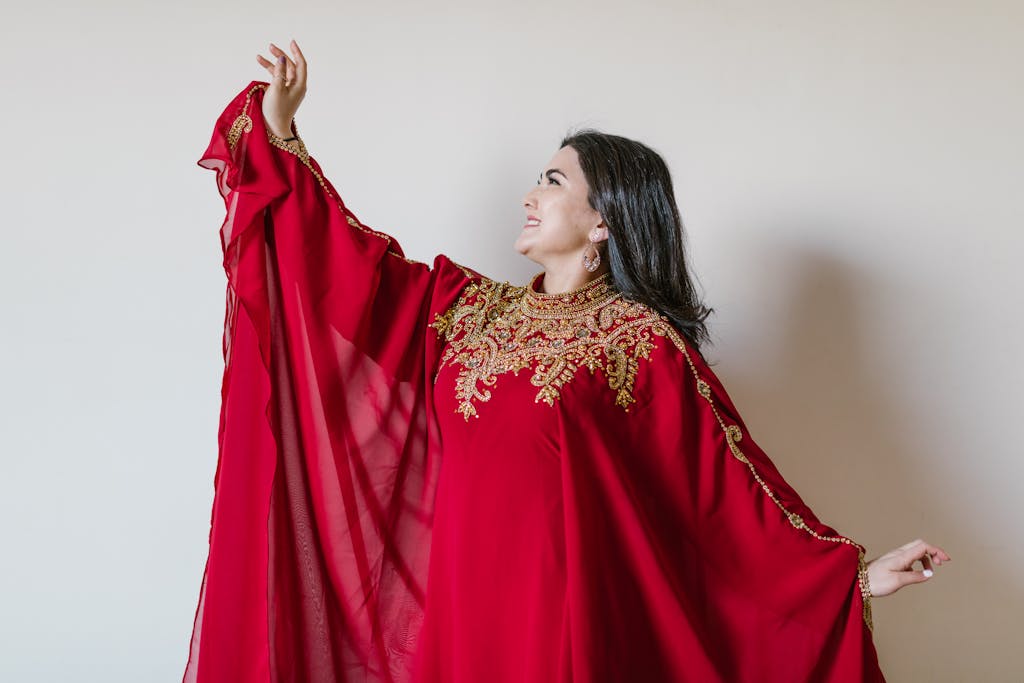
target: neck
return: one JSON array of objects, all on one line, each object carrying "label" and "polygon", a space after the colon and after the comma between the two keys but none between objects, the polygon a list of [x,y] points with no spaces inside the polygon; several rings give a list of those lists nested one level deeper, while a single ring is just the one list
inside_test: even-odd
[{"label": "neck", "polygon": [[609,271],[606,264],[602,263],[600,267],[592,273],[582,269],[561,272],[546,270],[544,276],[538,284],[538,291],[547,294],[556,294],[563,293],[578,289]]}]

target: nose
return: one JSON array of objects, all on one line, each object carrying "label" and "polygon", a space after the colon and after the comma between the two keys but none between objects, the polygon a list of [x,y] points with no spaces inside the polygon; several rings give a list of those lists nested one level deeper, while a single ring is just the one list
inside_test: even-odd
[{"label": "nose", "polygon": [[525,208],[536,208],[536,202],[534,198],[534,194],[538,187],[533,187],[528,191],[524,197],[523,204]]}]

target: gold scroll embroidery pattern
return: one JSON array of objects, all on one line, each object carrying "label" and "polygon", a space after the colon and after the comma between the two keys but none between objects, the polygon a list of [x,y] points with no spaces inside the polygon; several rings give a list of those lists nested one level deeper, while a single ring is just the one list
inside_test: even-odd
[{"label": "gold scroll embroidery pattern", "polygon": [[[334,200],[350,225],[358,229],[386,240],[388,247],[386,253],[392,256],[399,258],[408,263],[427,265],[420,262],[406,257],[398,253],[391,248],[393,238],[387,234],[376,231],[362,224],[344,209],[339,198],[334,195],[327,186],[322,176],[311,163],[308,151],[297,131],[294,121],[296,139],[294,146],[272,133],[268,127],[266,131],[268,140],[272,145],[296,156],[305,167],[311,172],[327,195]],[[227,134],[228,148],[233,151],[242,135],[252,131],[253,123],[248,113],[252,96],[255,91],[268,88],[265,84],[257,84],[247,92],[242,111],[233,122]]]},{"label": "gold scroll embroidery pattern", "polygon": [[739,424],[727,424],[714,402],[710,385],[700,376],[683,338],[667,317],[642,304],[623,299],[602,286],[587,287],[576,301],[537,301],[527,293],[527,286],[513,286],[484,278],[467,286],[458,301],[429,325],[448,340],[438,370],[447,363],[463,366],[455,385],[460,404],[457,410],[468,420],[470,416],[480,417],[472,401],[487,402],[500,374],[535,367],[531,382],[540,388],[534,400],[554,404],[561,388],[575,376],[580,365],[593,371],[603,368],[611,388],[617,392],[616,403],[627,411],[633,401],[632,390],[640,359],[649,359],[649,352],[656,347],[651,336],[666,337],[681,351],[691,371],[698,394],[706,400],[723,431],[730,454],[747,468],[772,502],[780,509],[792,526],[824,542],[848,544],[858,549],[857,579],[862,599],[862,620],[873,633],[870,589],[864,548],[847,537],[822,535],[807,525],[799,514],[789,511],[739,447],[744,435]]},{"label": "gold scroll embroidery pattern", "polygon": [[858,583],[863,605],[862,618],[869,630],[873,633],[873,623],[871,607],[871,595],[867,572],[864,547],[848,538],[841,536],[827,536],[820,534],[806,524],[800,515],[787,509],[767,483],[762,479],[753,463],[745,456],[739,445],[743,438],[742,428],[735,424],[727,424],[718,410],[713,400],[711,387],[700,375],[693,362],[684,339],[670,324],[662,327],[666,334],[683,354],[692,372],[698,393],[707,401],[724,433],[728,449],[735,458],[746,465],[755,479],[767,495],[783,513],[795,529],[802,530],[822,541],[848,544],[858,549]]},{"label": "gold scroll embroidery pattern", "polygon": [[592,375],[601,368],[615,397],[615,403],[627,412],[634,401],[633,390],[640,359],[649,359],[650,351],[656,347],[652,340],[654,312],[645,305],[625,299],[609,287],[605,275],[600,282],[585,287],[572,296],[545,299],[528,295],[527,286],[517,286],[484,278],[467,286],[459,300],[429,325],[447,340],[437,371],[447,364],[462,366],[456,381],[457,411],[468,421],[470,416],[479,417],[475,403],[490,401],[491,391],[501,374],[532,368],[531,385],[538,387],[534,401],[552,405],[560,398],[562,388],[576,376],[580,367],[586,367]]}]

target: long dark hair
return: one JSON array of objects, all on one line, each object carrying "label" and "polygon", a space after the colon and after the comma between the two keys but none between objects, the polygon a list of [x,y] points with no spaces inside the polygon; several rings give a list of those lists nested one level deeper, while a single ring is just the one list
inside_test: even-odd
[{"label": "long dark hair", "polygon": [[650,147],[631,139],[587,128],[568,132],[559,147],[572,146],[576,151],[589,187],[588,201],[602,216],[608,228],[606,256],[609,262],[612,285],[626,297],[645,304],[669,318],[678,331],[700,352],[702,344],[710,340],[705,320],[714,310],[700,301],[692,278],[684,244],[684,229],[675,199],[670,173],[662,157]]}]

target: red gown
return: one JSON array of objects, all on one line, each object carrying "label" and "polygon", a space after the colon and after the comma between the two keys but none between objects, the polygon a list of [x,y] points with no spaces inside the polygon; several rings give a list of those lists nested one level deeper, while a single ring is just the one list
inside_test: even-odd
[{"label": "red gown", "polygon": [[184,682],[471,681],[884,681],[873,646],[863,547],[818,520],[754,442],[724,388],[697,351],[658,312],[618,295],[606,275],[571,293],[540,294],[541,273],[523,287],[495,281],[438,254],[431,266],[406,258],[394,237],[366,228],[346,206],[302,143],[292,147],[266,130],[260,110],[266,82],[253,81],[225,107],[199,165],[214,170],[227,210],[221,233],[228,282],[219,449],[208,552]]}]

